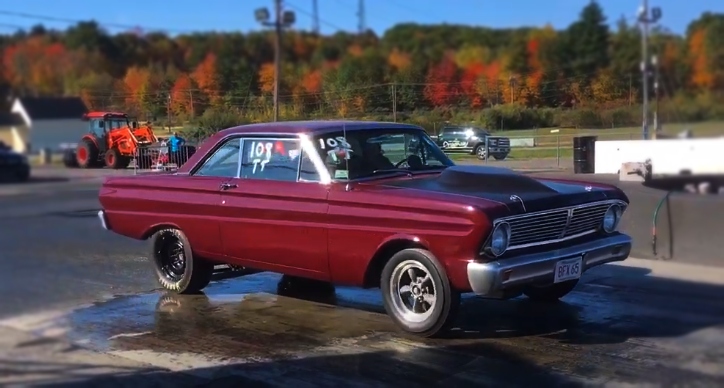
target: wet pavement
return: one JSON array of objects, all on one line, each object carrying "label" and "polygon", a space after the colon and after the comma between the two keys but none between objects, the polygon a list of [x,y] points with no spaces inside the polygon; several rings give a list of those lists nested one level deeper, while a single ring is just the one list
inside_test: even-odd
[{"label": "wet pavement", "polygon": [[[49,381],[72,373],[89,386],[168,385],[213,383],[212,386],[385,386],[389,385],[508,386],[559,386],[640,384],[702,386],[724,386],[724,276],[713,275],[706,284],[697,279],[714,271],[706,268],[686,269],[699,275],[684,277],[684,270],[673,266],[655,276],[647,269],[672,263],[633,260],[636,266],[607,266],[587,272],[584,284],[558,304],[538,305],[523,298],[505,302],[466,297],[456,329],[447,339],[423,340],[401,335],[383,313],[379,291],[342,288],[265,273],[211,283],[204,295],[180,296],[159,292],[146,257],[147,245],[100,230],[95,215],[98,204],[93,186],[0,198],[0,386],[20,374],[28,381]],[[2,328],[40,336],[12,346],[7,355],[45,343],[47,337],[76,344],[57,345],[58,360],[46,363],[30,362],[41,355],[20,359],[4,355]],[[81,348],[91,352],[73,365],[63,359]],[[98,374],[84,373],[93,359],[105,361]],[[645,228],[646,220],[625,224],[623,228]],[[635,193],[632,197],[633,210],[640,206]],[[702,237],[710,230],[699,230]]]},{"label": "wet pavement", "polygon": [[[264,273],[213,283],[204,294],[187,296],[158,292],[114,298],[27,327],[39,333],[60,333],[81,346],[175,372],[187,382],[242,386],[421,386],[440,385],[463,386],[561,386],[641,384],[700,386],[721,386],[724,382],[724,310],[717,307],[724,296],[724,286],[652,277],[647,269],[621,266],[607,266],[587,273],[582,284],[559,304],[537,304],[525,299],[491,301],[467,296],[457,324],[449,339],[424,340],[400,334],[383,312],[378,291],[343,288],[331,289],[329,285]],[[110,380],[106,380],[86,381],[90,385]],[[121,385],[123,376],[112,381]]]}]

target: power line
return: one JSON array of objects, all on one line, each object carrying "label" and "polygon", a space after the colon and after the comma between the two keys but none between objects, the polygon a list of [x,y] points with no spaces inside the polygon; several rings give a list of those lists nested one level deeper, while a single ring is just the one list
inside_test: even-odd
[{"label": "power line", "polygon": [[[0,10],[0,15],[3,15],[35,20],[44,21],[57,22],[69,24],[77,24],[92,21],[90,20],[86,20],[66,18],[57,17],[38,14]],[[95,20],[91,20],[99,24],[100,26],[113,29],[132,30],[136,30],[140,27],[137,25],[131,25],[108,22],[100,22]],[[171,28],[151,27],[147,26],[143,29],[176,33],[186,33],[195,32],[192,30],[170,29]]]}]

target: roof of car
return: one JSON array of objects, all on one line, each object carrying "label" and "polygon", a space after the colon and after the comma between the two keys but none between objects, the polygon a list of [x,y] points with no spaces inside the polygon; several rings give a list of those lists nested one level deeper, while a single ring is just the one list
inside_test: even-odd
[{"label": "roof of car", "polygon": [[407,124],[390,122],[365,121],[343,120],[310,120],[308,121],[293,121],[260,123],[243,125],[226,129],[222,131],[224,135],[232,134],[257,133],[283,133],[292,134],[316,132],[339,129],[343,128],[347,131],[376,129],[381,128],[389,129],[393,128],[406,129],[420,129],[420,127],[411,124]]}]

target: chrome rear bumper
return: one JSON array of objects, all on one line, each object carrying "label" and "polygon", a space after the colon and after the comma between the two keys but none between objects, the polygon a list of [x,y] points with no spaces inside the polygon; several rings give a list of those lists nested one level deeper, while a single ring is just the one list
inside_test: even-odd
[{"label": "chrome rear bumper", "polygon": [[556,262],[578,256],[582,256],[583,272],[593,267],[612,262],[623,261],[630,255],[632,240],[628,235],[619,234],[612,236],[560,249],[538,253],[529,254],[486,263],[472,262],[467,265],[467,275],[472,290],[476,295],[491,297],[500,297],[508,290],[513,290],[532,283],[544,283],[553,281]]}]

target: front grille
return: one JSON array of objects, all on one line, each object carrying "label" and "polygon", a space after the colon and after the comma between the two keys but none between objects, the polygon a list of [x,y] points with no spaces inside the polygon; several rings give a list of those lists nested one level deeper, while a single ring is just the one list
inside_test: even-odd
[{"label": "front grille", "polygon": [[625,207],[623,203],[608,201],[587,204],[573,207],[563,208],[511,217],[499,220],[509,223],[511,230],[511,238],[508,250],[559,242],[599,231],[602,224],[603,218],[608,208],[613,204],[617,203]]}]

